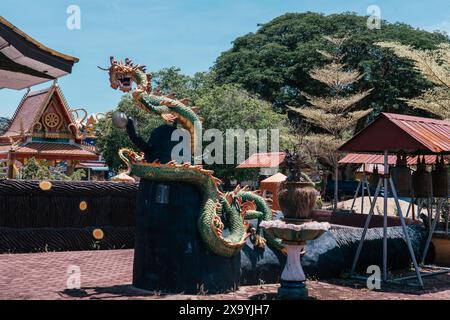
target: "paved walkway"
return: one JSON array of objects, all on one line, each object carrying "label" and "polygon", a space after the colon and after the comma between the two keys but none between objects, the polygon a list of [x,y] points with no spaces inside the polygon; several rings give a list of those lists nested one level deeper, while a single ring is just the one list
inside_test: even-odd
[{"label": "paved walkway", "polygon": [[[6,254],[0,255],[0,299],[216,299],[275,299],[278,285],[249,286],[241,287],[237,292],[218,295],[164,295],[152,293],[136,289],[131,286],[132,274],[133,250],[113,250],[109,251],[93,251],[25,254]],[[381,291],[370,291],[364,287],[362,282],[338,279],[323,281],[307,281],[311,299],[387,299],[391,300],[414,299],[450,299],[450,273],[434,277],[425,278],[425,290],[419,291],[410,288],[388,287],[383,286]],[[77,279],[67,272],[78,271],[70,266],[78,266],[81,273],[81,290],[68,290],[67,281]]]}]

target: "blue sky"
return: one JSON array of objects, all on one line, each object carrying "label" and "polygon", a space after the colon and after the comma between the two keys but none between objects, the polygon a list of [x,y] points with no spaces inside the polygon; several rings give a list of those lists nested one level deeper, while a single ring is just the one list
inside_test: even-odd
[{"label": "blue sky", "polygon": [[[365,16],[368,5],[378,5],[381,10],[381,17],[391,22],[404,22],[416,27],[432,31],[437,29],[445,31],[450,34],[450,6],[448,0],[370,0],[189,0],[41,0],[37,1],[23,0],[0,0],[0,14],[21,29],[47,46],[62,52],[79,58],[80,62],[76,64],[71,75],[61,78],[59,82],[71,107],[85,107],[90,113],[109,110],[115,107],[120,99],[121,94],[110,89],[106,74],[97,69],[97,65],[108,66],[108,58],[111,54],[118,58],[129,57],[138,63],[147,65],[149,70],[156,70],[174,65],[180,67],[183,72],[188,74],[208,70],[220,53],[230,48],[233,40],[237,37],[257,30],[257,24],[267,22],[276,17],[287,12],[298,12],[313,11],[327,14],[352,11]],[[2,89],[0,93],[0,116],[11,117],[24,92]],[[81,8],[81,30],[70,30],[66,27],[67,7],[73,4]],[[46,84],[32,88],[37,89],[50,85]]]}]

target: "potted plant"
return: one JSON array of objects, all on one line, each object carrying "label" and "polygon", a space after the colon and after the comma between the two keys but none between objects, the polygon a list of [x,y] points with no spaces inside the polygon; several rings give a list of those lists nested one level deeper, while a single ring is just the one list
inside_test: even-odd
[{"label": "potted plant", "polygon": [[300,223],[311,221],[311,213],[315,206],[317,201],[317,192],[314,187],[315,183],[304,173],[301,170],[305,163],[303,157],[298,152],[290,153],[288,149],[285,152],[285,158],[281,166],[287,173],[287,178],[280,186],[280,190],[278,194],[279,204],[284,216],[285,220],[295,220]]}]

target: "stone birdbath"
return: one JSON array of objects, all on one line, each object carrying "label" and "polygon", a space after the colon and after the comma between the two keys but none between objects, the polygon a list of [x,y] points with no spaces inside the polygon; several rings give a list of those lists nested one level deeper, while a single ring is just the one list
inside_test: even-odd
[{"label": "stone birdbath", "polygon": [[313,240],[318,238],[330,228],[329,223],[309,222],[305,222],[300,219],[296,221],[289,219],[289,222],[281,220],[264,221],[259,225],[269,234],[282,240],[287,249],[287,261],[281,276],[281,285],[278,291],[278,297],[281,299],[293,300],[304,299],[308,297],[308,292],[305,284],[306,278],[301,263],[300,256],[306,246],[307,241]]},{"label": "stone birdbath", "polygon": [[281,276],[281,285],[278,291],[278,295],[280,299],[304,299],[308,297],[308,292],[305,283],[306,279],[301,264],[300,255],[305,252],[305,248],[308,241],[317,239],[331,227],[328,223],[321,223],[312,221],[311,217],[311,213],[316,203],[317,197],[317,192],[314,187],[314,182],[305,174],[300,170],[303,166],[303,158],[298,152],[291,153],[286,150],[285,155],[285,160],[280,166],[288,171],[288,176],[285,182],[280,186],[280,190],[278,194],[279,203],[283,213],[284,218],[280,220],[264,221],[259,225],[269,234],[276,238],[281,239],[287,250],[287,259],[286,264]]}]

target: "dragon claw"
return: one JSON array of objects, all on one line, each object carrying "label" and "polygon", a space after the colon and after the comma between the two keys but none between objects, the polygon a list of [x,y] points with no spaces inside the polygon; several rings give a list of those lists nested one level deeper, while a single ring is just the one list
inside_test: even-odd
[{"label": "dragon claw", "polygon": [[168,123],[172,123],[177,120],[177,116],[176,116],[172,114],[168,113],[166,114],[161,114],[162,119]]}]

